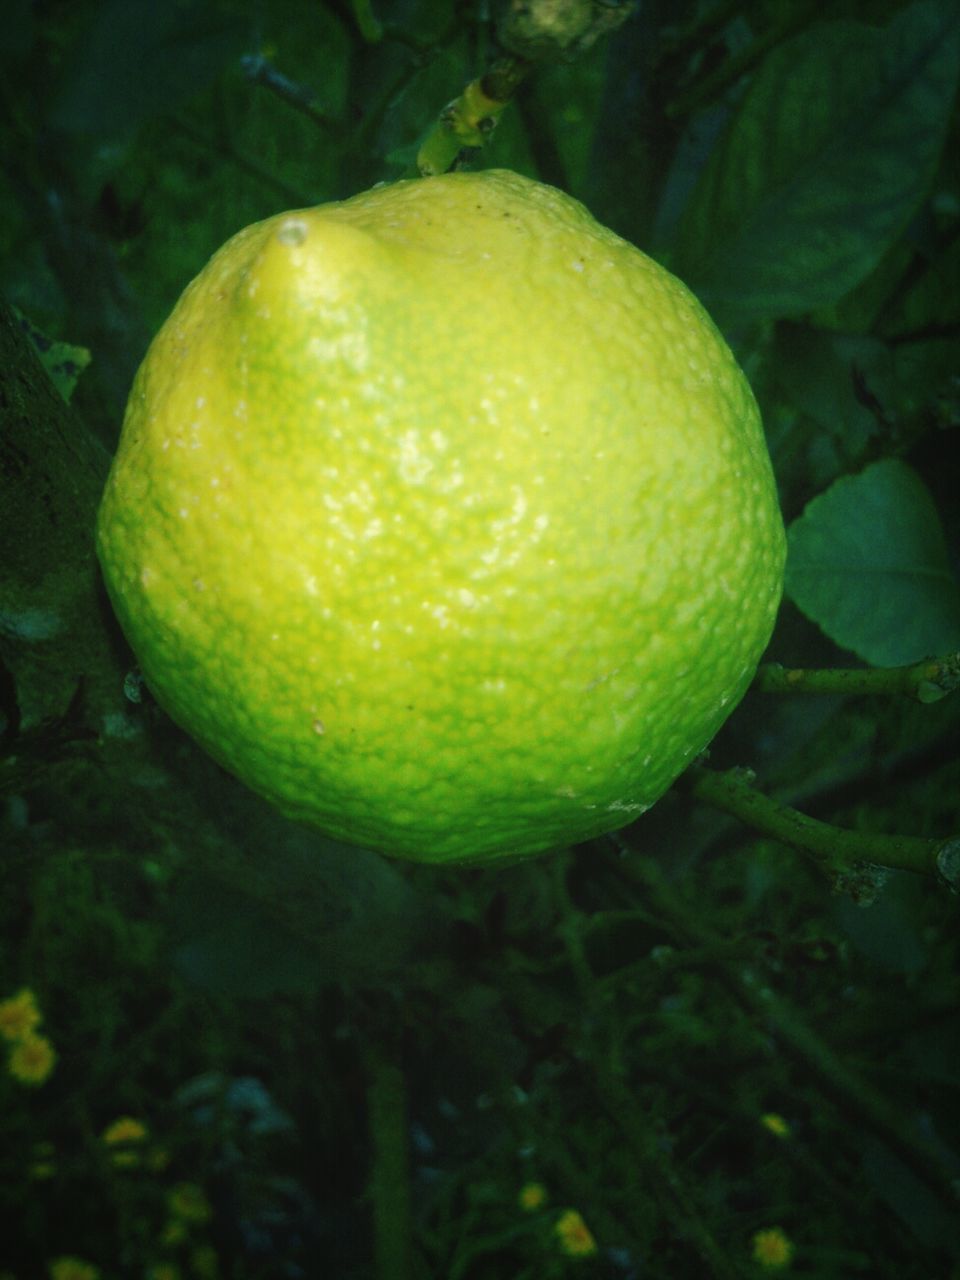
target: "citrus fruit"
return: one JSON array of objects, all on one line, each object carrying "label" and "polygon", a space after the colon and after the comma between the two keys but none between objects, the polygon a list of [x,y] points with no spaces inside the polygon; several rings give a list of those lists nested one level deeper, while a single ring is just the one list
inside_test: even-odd
[{"label": "citrus fruit", "polygon": [[503,170],[399,181],[344,201],[271,217],[234,235],[185,291],[139,368],[98,519],[98,551],[114,608],[158,703],[223,765],[289,815],[344,841],[427,862],[487,860],[530,854],[622,827],[650,806],[711,738],[745,691],[769,637],[781,592],[785,538],[758,410],[745,378],[712,322],[681,283],[559,191]]}]

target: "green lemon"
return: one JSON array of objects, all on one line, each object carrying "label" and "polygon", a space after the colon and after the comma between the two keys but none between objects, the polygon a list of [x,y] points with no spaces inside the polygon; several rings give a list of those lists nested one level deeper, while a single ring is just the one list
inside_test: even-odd
[{"label": "green lemon", "polygon": [[759,414],[746,380],[712,322],[681,283],[559,191],[503,170],[397,182],[339,202],[271,217],[234,235],[186,290],[139,368],[98,519],[98,551],[114,608],[157,701],[219,761],[288,816],[382,853],[433,862],[509,859],[595,836],[630,822],[649,807],[712,737],[744,693],[769,638],[781,593],[785,539]]}]

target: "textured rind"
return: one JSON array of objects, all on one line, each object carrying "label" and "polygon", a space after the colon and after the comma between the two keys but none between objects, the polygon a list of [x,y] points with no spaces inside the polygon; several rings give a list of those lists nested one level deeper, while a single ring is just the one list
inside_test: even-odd
[{"label": "textured rind", "polygon": [[769,637],[781,594],[785,537],[755,399],[721,336],[684,286],[560,192],[504,171],[449,175],[377,188],[346,202],[280,215],[238,233],[190,285],[148,352],[133,389],[98,523],[99,554],[115,610],[159,702],[216,758],[288,814],[345,840],[423,861],[479,860],[533,853],[620,827],[649,807],[711,738],[743,694]]}]

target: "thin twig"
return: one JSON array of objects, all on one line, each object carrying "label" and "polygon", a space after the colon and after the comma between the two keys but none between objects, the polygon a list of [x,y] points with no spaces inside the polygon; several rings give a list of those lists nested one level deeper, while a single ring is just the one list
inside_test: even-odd
[{"label": "thin twig", "polygon": [[881,834],[838,828],[783,805],[755,788],[752,771],[736,768],[721,772],[695,764],[684,777],[695,797],[731,814],[760,832],[792,846],[809,855],[832,877],[842,879],[867,864],[941,877],[952,888],[960,888],[960,839],[931,839],[920,837]]},{"label": "thin twig", "polygon": [[241,69],[252,83],[266,88],[276,96],[296,109],[321,128],[328,130],[340,124],[335,118],[321,107],[314,93],[308,88],[295,82],[275,68],[269,59],[259,54],[251,54],[240,58]]},{"label": "thin twig", "polygon": [[[663,1214],[678,1238],[689,1243],[717,1280],[741,1280],[742,1271],[723,1249],[700,1213],[679,1166],[660,1142],[658,1133],[644,1121],[626,1084],[618,1045],[596,1045],[583,1069],[599,1105],[621,1134],[636,1163],[640,1180],[648,1184]],[[558,859],[555,876],[555,893],[560,919],[560,933],[578,990],[578,997],[585,1007],[598,1007],[597,982],[584,950],[584,926],[570,899],[566,884],[566,862]]]},{"label": "thin twig", "polygon": [[831,693],[853,695],[908,695],[923,703],[931,703],[960,688],[960,650],[954,653],[895,668],[833,669],[805,669],[787,668],[777,663],[764,664],[758,670],[752,687],[759,692],[772,693],[794,692],[820,694]]},{"label": "thin twig", "polygon": [[[858,1116],[889,1144],[946,1206],[955,1211],[959,1197],[955,1170],[936,1147],[926,1141],[901,1114],[895,1102],[876,1089],[859,1072],[852,1071],[785,998],[769,986],[762,974],[741,965],[727,965],[718,959],[704,972],[720,981],[759,1026],[767,1028],[800,1060],[849,1114]],[[701,924],[694,909],[667,880],[652,859],[635,857],[618,861],[619,872],[644,888],[648,905],[677,940],[697,948],[716,946],[720,938],[712,929]]]}]

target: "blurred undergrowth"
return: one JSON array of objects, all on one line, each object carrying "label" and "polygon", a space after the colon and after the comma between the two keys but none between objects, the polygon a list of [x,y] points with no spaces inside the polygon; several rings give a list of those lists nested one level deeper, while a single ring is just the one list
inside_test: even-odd
[{"label": "blurred undergrowth", "polygon": [[[118,648],[115,705],[101,705],[78,647],[50,675],[17,663],[43,649],[45,616],[27,590],[0,598],[0,1029],[8,1058],[0,1079],[0,1271],[6,1277],[448,1277],[744,1277],[782,1268],[807,1277],[960,1275],[956,1222],[960,1151],[957,901],[929,879],[860,865],[842,882],[678,788],[623,835],[505,870],[467,872],[398,866],[289,827],[197,753],[123,675],[130,661]],[[789,592],[769,656],[789,668],[896,667],[959,648],[957,470],[960,182],[956,95],[958,6],[937,0],[756,3],[651,1],[591,47],[535,62],[472,164],[511,167],[566,188],[609,225],[677,270],[704,298],[748,369],[761,402],[791,535]],[[230,233],[283,207],[336,199],[409,171],[443,108],[505,56],[502,4],[391,3],[12,2],[0,51],[0,282],[99,448],[112,448],[133,369],[183,286]],[[712,747],[712,765],[750,765],[769,795],[850,831],[945,838],[960,831],[957,695],[926,703],[868,687],[858,692],[751,693]],[[13,477],[17,455],[3,438],[0,468]]]}]

